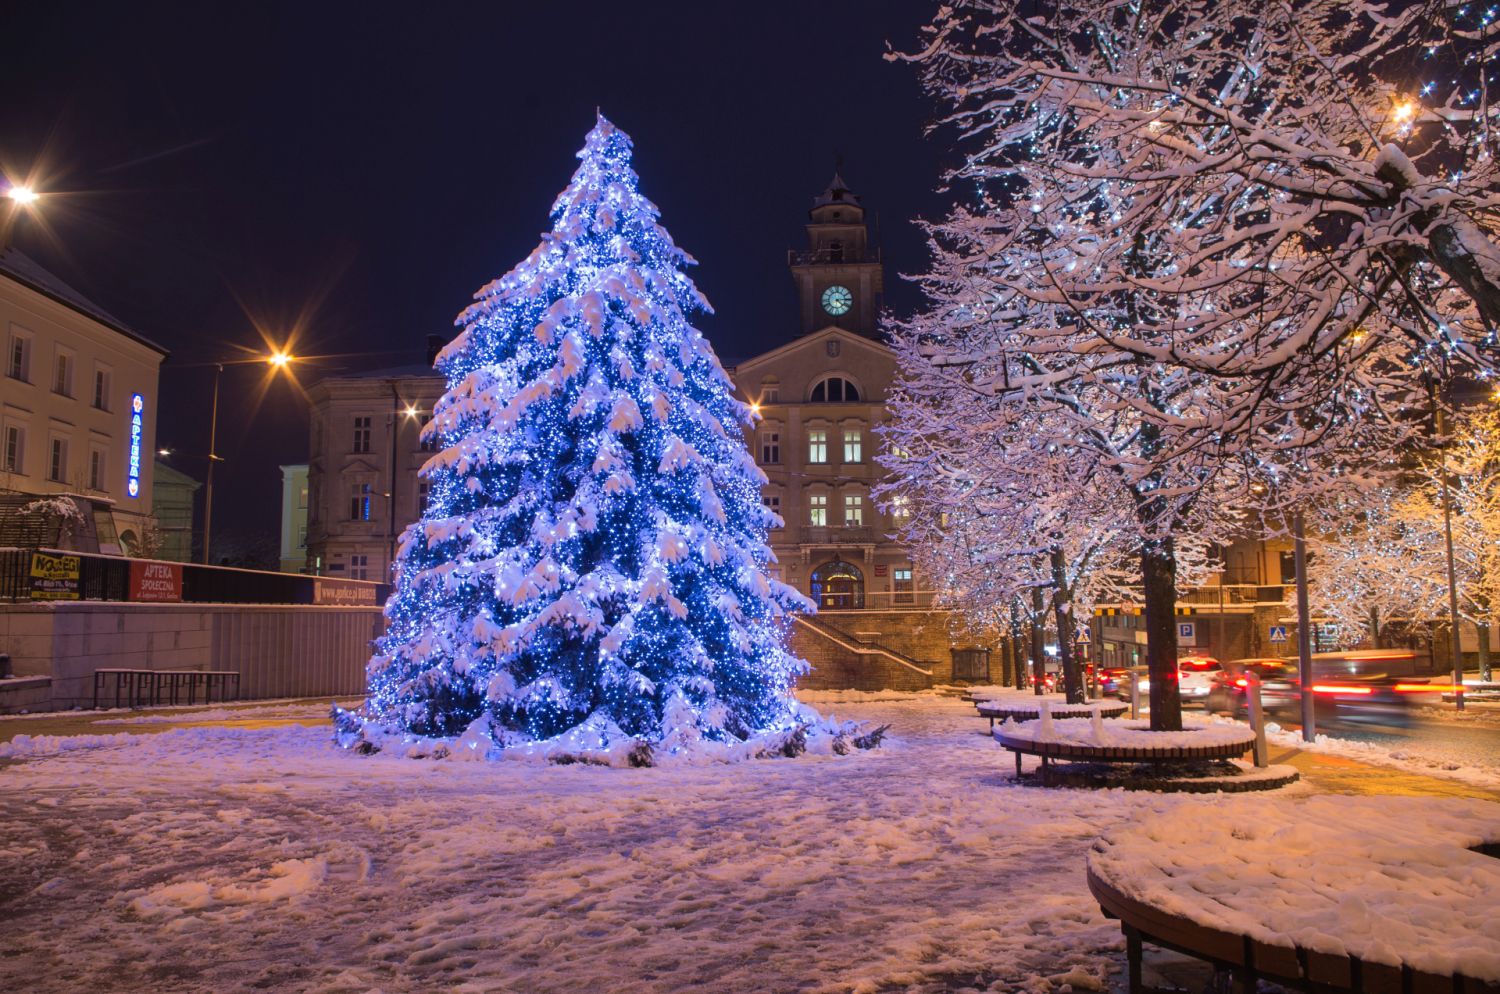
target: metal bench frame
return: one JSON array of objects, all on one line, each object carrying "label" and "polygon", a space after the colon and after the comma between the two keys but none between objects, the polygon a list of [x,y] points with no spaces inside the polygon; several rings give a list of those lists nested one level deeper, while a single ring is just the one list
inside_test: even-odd
[{"label": "metal bench frame", "polygon": [[[99,710],[101,691],[110,677],[114,678],[114,708],[120,708],[123,693],[127,706],[134,707],[163,704],[178,705],[182,690],[186,689],[186,704],[190,706],[197,702],[198,687],[202,687],[203,703],[212,701],[214,687],[218,686],[220,703],[238,698],[240,671],[188,670],[151,670],[103,668],[94,671],[93,708]],[[229,684],[232,680],[234,687],[233,698],[229,694]]]}]

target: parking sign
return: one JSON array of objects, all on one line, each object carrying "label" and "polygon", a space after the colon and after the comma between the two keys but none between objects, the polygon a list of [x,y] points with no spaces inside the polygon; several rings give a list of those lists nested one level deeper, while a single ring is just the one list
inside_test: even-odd
[{"label": "parking sign", "polygon": [[1192,646],[1197,646],[1196,629],[1196,622],[1192,621],[1179,621],[1177,624],[1177,636],[1179,645]]}]

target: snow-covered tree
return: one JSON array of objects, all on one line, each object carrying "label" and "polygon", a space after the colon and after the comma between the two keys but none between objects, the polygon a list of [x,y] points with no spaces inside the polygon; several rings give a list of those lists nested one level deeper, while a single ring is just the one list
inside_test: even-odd
[{"label": "snow-covered tree", "polygon": [[[1500,140],[1489,95],[1500,34],[1490,7],[1435,0],[1393,6],[1371,0],[1290,0],[1249,6],[1184,0],[1064,0],[1039,6],[1022,0],[958,0],[939,9],[918,60],[928,88],[948,105],[944,120],[967,137],[968,156],[954,178],[979,179],[994,200],[1019,199],[1022,219],[991,252],[1023,247],[1027,263],[1012,274],[1021,298],[1074,309],[1103,342],[1150,360],[1251,379],[1262,391],[1300,397],[1311,383],[1333,386],[1360,372],[1360,358],[1392,342],[1429,368],[1457,361],[1493,366],[1500,320]],[[1146,326],[1096,319],[1123,292],[1147,292],[1162,304]],[[1039,241],[1055,244],[1054,265],[1030,258]]]},{"label": "snow-covered tree", "polygon": [[1488,407],[1465,411],[1458,421],[1444,461],[1433,455],[1399,485],[1387,487],[1353,507],[1330,507],[1325,533],[1313,543],[1317,553],[1309,567],[1311,598],[1320,611],[1352,631],[1367,630],[1375,639],[1386,620],[1399,620],[1421,628],[1449,618],[1445,520],[1441,487],[1445,469],[1448,477],[1456,587],[1460,618],[1477,626],[1482,669],[1489,670],[1488,638],[1500,600],[1500,412]]},{"label": "snow-covered tree", "polygon": [[524,262],[480,290],[458,321],[463,330],[437,359],[448,386],[426,431],[443,446],[421,471],[430,486],[429,506],[402,536],[384,635],[369,666],[369,697],[361,710],[340,718],[345,740],[393,733],[416,737],[461,737],[458,745],[483,753],[544,741],[585,753],[649,743],[660,752],[708,741],[732,745],[789,732],[806,719],[789,691],[806,664],[783,648],[787,611],[812,608],[796,591],[769,577],[766,532],[777,519],[760,501],[763,476],[746,449],[743,432],[753,419],[688,313],[709,307],[683,269],[694,262],[658,222],[658,209],[638,191],[630,138],[601,116],[578,155],[582,163],[551,209],[552,228]]},{"label": "snow-covered tree", "polygon": [[[915,390],[974,391],[997,407],[1028,408],[1059,425],[1049,442],[1115,475],[1127,494],[1140,555],[1154,728],[1176,727],[1176,545],[1197,515],[1220,526],[1225,505],[1250,505],[1273,528],[1314,501],[1372,486],[1391,468],[1390,452],[1414,434],[1399,412],[1419,389],[1411,369],[1434,360],[1422,345],[1445,338],[1422,323],[1466,300],[1425,270],[1407,274],[1406,296],[1343,292],[1338,265],[1314,278],[1324,250],[1318,228],[1305,214],[1288,219],[1293,193],[1197,162],[1202,149],[1226,157],[1232,147],[1210,115],[1182,112],[1177,92],[1196,94],[1215,79],[1221,101],[1246,109],[1260,99],[1255,83],[1276,63],[1255,12],[1198,3],[1079,1],[1038,7],[1013,0],[970,0],[940,9],[928,48],[911,56],[957,134],[962,161],[947,177],[958,201],[947,219],[930,227],[935,262],[922,280],[933,306],[905,332],[905,377]],[[1466,339],[1450,351],[1474,353]]]}]

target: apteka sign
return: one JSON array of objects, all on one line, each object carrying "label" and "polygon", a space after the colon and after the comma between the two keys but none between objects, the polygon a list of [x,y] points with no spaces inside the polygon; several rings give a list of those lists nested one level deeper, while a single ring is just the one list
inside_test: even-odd
[{"label": "apteka sign", "polygon": [[129,584],[129,600],[140,602],[180,602],[182,598],[182,585],[183,569],[180,563],[134,560],[130,563]]}]

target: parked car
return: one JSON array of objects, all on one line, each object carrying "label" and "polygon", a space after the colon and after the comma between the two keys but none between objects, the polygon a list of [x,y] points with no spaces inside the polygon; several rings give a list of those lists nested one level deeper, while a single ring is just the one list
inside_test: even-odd
[{"label": "parked car", "polygon": [[[1201,704],[1206,701],[1212,677],[1222,669],[1218,660],[1208,656],[1194,655],[1180,658],[1178,663],[1179,691],[1183,704],[1197,703]],[[1141,698],[1148,697],[1150,686],[1149,674],[1145,667],[1136,667],[1120,672],[1124,674],[1119,683],[1118,698],[1127,699],[1131,696],[1131,683],[1139,679]]]}]

